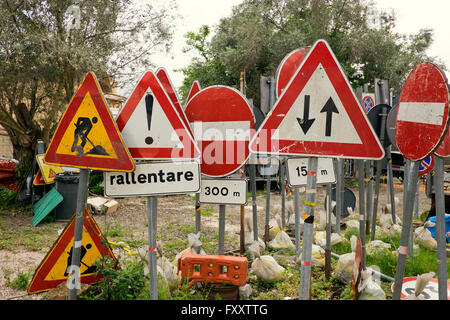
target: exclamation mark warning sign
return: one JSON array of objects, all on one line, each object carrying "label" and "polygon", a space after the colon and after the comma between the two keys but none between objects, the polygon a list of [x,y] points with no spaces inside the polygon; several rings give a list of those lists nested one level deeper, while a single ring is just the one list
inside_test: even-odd
[{"label": "exclamation mark warning sign", "polygon": [[[154,101],[153,95],[148,94],[145,98],[145,102],[147,118],[148,131],[152,130],[151,129],[151,127],[153,108],[153,99]],[[151,145],[153,142],[153,138],[150,136],[149,136],[145,138],[145,142],[146,144]]]}]

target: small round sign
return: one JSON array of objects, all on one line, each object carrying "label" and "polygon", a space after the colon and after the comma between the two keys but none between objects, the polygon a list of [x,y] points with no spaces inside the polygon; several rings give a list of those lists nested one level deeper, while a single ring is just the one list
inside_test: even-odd
[{"label": "small round sign", "polygon": [[383,147],[386,148],[391,144],[389,137],[388,139],[387,129],[386,131],[387,125],[387,116],[390,110],[391,110],[391,106],[384,104],[379,104],[370,109],[367,115],[370,122],[379,139],[381,139],[381,126],[382,118],[381,113],[382,115],[383,108],[386,108],[386,125],[384,135],[384,140]]},{"label": "small round sign", "polygon": [[418,161],[423,159],[433,152],[439,145],[444,137],[449,115],[448,104],[449,99],[447,82],[441,71],[433,64],[426,62],[415,67],[408,77],[404,85],[400,98],[396,124],[396,140],[399,151],[407,158],[412,161]]},{"label": "small round sign", "polygon": [[362,100],[362,105],[364,109],[366,112],[367,114],[375,105],[375,103],[372,97],[370,96],[364,96]]},{"label": "small round sign", "polygon": [[[348,210],[348,208],[350,208],[355,211],[356,203],[356,198],[355,194],[348,188],[346,186],[344,189],[343,209],[343,213],[341,213],[341,218],[345,218],[349,216],[350,214]],[[332,201],[336,201],[336,188],[333,188],[331,194],[331,199]],[[333,211],[334,216],[336,216],[336,206],[334,206]],[[324,208],[327,209],[327,201],[325,201],[324,204]]]},{"label": "small round sign", "polygon": [[285,57],[280,64],[277,70],[276,75],[276,94],[278,98],[284,89],[291,79],[307,54],[311,47],[304,47],[295,50],[291,52],[287,55]]},{"label": "small round sign", "polygon": [[434,156],[432,155],[430,155],[424,159],[420,162],[418,176],[423,176],[427,174],[433,170],[434,166]]},{"label": "small round sign", "polygon": [[[433,278],[427,284],[422,292],[419,296],[420,297],[426,300],[439,300],[438,280]],[[412,294],[415,294],[415,288],[417,277],[405,277],[402,284],[401,299],[403,299]],[[447,286],[447,292],[448,300],[450,300],[450,283]],[[394,283],[392,283],[391,287],[392,293],[394,290]]]},{"label": "small round sign", "polygon": [[450,130],[447,129],[447,133],[445,134],[444,138],[438,147],[435,151],[435,154],[438,156],[443,158],[448,157],[450,156]]},{"label": "small round sign", "polygon": [[398,105],[394,105],[391,109],[388,114],[386,124],[386,129],[387,135],[392,145],[395,149],[398,149],[395,138],[396,130],[396,122],[398,110]]}]

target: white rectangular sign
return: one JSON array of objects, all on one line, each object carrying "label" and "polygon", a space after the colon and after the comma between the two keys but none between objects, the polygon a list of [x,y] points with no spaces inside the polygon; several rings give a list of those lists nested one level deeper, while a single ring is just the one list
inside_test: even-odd
[{"label": "white rectangular sign", "polygon": [[136,163],[136,169],[132,172],[104,172],[104,190],[105,196],[110,197],[145,196],[185,193],[197,193],[200,189],[200,164],[197,162],[158,162],[154,163]]},{"label": "white rectangular sign", "polygon": [[[291,187],[304,186],[307,184],[307,180],[308,158],[288,158],[287,163],[288,183]],[[335,183],[336,179],[334,171],[333,161],[332,158],[318,158],[318,167],[316,175],[317,178],[316,183],[319,184],[324,184]]]},{"label": "white rectangular sign", "polygon": [[199,197],[199,202],[202,203],[226,204],[241,205],[246,205],[248,196],[247,187],[247,179],[201,179],[201,191]]}]

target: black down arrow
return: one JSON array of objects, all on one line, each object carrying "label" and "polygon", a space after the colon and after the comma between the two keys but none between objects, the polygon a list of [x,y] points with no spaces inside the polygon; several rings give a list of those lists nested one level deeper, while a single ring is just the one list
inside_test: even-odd
[{"label": "black down arrow", "polygon": [[304,110],[304,112],[303,119],[297,117],[297,120],[304,133],[305,134],[306,134],[312,125],[315,120],[316,119],[309,119],[310,95],[305,95]]},{"label": "black down arrow", "polygon": [[331,136],[332,117],[332,113],[339,113],[339,112],[336,107],[334,102],[330,96],[325,105],[320,112],[326,112],[326,119],[325,136]]}]

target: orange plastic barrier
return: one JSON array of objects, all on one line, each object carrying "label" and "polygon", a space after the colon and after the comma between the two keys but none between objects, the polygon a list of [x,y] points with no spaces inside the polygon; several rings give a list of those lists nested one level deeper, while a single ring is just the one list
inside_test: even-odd
[{"label": "orange plastic barrier", "polygon": [[245,285],[247,280],[248,266],[248,261],[246,257],[241,257],[218,255],[204,255],[187,252],[182,254],[178,261],[178,273],[181,273],[181,277],[191,279],[189,286],[190,287],[196,282],[225,283],[237,286]]}]

